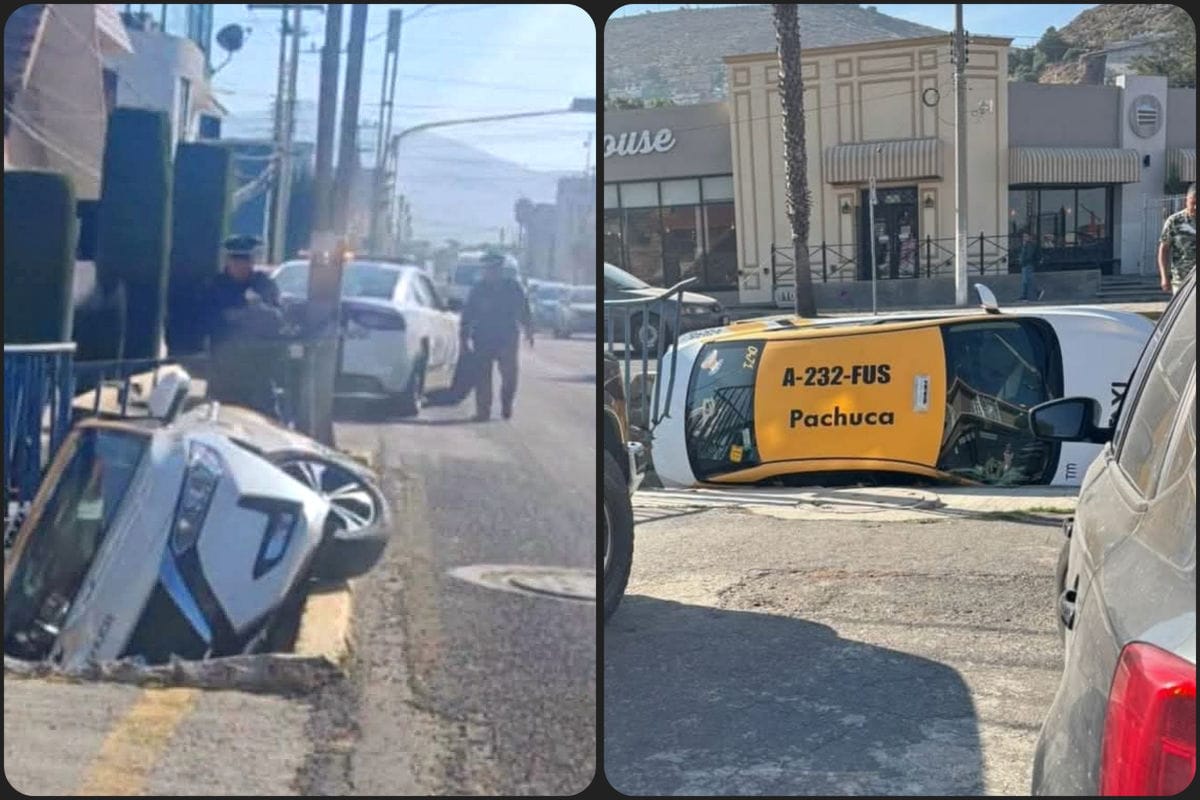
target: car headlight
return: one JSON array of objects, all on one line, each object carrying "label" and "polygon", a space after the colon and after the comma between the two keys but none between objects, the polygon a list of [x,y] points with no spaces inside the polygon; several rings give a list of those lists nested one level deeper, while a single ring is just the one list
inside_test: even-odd
[{"label": "car headlight", "polygon": [[212,447],[193,442],[189,447],[187,468],[176,512],[171,536],[172,550],[179,555],[194,547],[219,482],[224,473],[219,455]]}]

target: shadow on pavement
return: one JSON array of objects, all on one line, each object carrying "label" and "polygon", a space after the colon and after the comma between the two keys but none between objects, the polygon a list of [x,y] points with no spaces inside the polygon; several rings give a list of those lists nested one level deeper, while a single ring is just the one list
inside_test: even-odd
[{"label": "shadow on pavement", "polygon": [[615,789],[632,795],[771,795],[924,794],[977,795],[983,792],[983,771],[977,717],[965,683],[955,670],[938,662],[842,638],[826,625],[772,615],[706,607],[634,595],[627,596],[605,630],[605,772]]},{"label": "shadow on pavement", "polygon": [[429,407],[456,408],[461,417],[449,419],[443,417],[433,418],[425,415],[425,410],[419,415],[414,417],[397,415],[382,402],[359,401],[342,400],[335,405],[335,421],[364,424],[390,424],[436,426],[452,426],[476,424],[483,424],[473,419],[474,409],[473,402],[464,401],[458,404],[448,404]]}]

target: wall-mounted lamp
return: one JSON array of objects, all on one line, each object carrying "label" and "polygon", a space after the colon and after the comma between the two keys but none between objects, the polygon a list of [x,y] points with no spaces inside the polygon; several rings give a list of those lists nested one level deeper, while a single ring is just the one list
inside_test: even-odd
[{"label": "wall-mounted lamp", "polygon": [[934,198],[932,194],[926,194],[923,200],[923,204],[924,208],[930,209],[934,207]]},{"label": "wall-mounted lamp", "polygon": [[1144,154],[1142,161],[1143,167],[1149,167],[1151,162],[1151,158],[1150,154]]},{"label": "wall-mounted lamp", "polygon": [[841,205],[841,213],[849,215],[852,211],[851,204],[847,201],[844,200]]}]

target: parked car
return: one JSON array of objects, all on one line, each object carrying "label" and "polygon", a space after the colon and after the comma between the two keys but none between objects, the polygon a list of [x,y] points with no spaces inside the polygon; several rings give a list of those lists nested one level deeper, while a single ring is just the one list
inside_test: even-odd
[{"label": "parked car", "polygon": [[[420,398],[426,390],[450,386],[459,353],[458,316],[448,310],[428,275],[418,266],[368,261],[350,261],[343,270],[342,311],[345,336],[335,391],[337,396],[389,401],[399,416],[418,415]],[[273,273],[285,301],[297,301],[308,295],[309,261],[288,261]]]},{"label": "parked car", "polygon": [[675,391],[658,402],[668,413],[655,431],[653,447],[656,472],[665,484],[746,483],[783,479],[798,482],[881,475],[968,483],[1010,485],[1033,484],[1077,485],[1099,449],[1096,444],[1045,442],[1033,436],[1027,428],[1027,409],[1048,400],[1076,394],[1094,398],[1110,410],[1154,325],[1140,315],[1092,308],[1040,309],[1026,313],[1001,313],[991,304],[987,314],[922,314],[808,320],[785,316],[741,322],[719,329],[686,335],[664,357],[663,376],[674,370]]},{"label": "parked car", "polygon": [[604,415],[603,419],[604,477],[602,532],[602,552],[605,620],[610,618],[620,603],[630,576],[634,542],[634,524],[631,496],[641,483],[645,472],[644,450],[639,443],[630,441],[628,416],[620,366],[613,356],[604,354]]},{"label": "parked car", "polygon": [[554,331],[557,323],[559,305],[563,296],[568,292],[569,286],[561,283],[544,281],[531,281],[529,287],[529,300],[534,324],[537,329]]},{"label": "parked car", "polygon": [[[482,260],[485,254],[483,251],[468,251],[460,254],[450,277],[448,289],[448,307],[457,310],[461,310],[471,289],[481,276],[482,270]],[[502,271],[504,275],[520,281],[522,277],[518,261],[512,256],[505,253]]]},{"label": "parked car", "polygon": [[1094,397],[1069,397],[1037,406],[1030,414],[1031,430],[1047,441],[1101,443],[1104,449],[1087,470],[1057,576],[1055,611],[1065,643],[1064,667],[1058,690],[1039,734],[1032,766],[1033,795],[1112,795],[1161,796],[1182,793],[1195,779],[1196,755],[1196,282],[1193,274],[1172,302],[1139,359],[1118,413],[1111,423]]},{"label": "parked car", "polygon": [[[678,298],[671,296],[653,310],[644,306],[628,313],[616,307],[606,311],[605,325],[618,342],[624,343],[626,319],[630,327],[629,349],[636,354],[647,353],[654,356],[674,343],[677,336],[684,333],[728,324],[729,318],[718,301],[706,295],[684,291]],[[663,294],[662,289],[654,287],[607,261],[604,265],[604,299],[609,301],[654,298]],[[676,305],[679,305],[678,330],[673,329]]]},{"label": "parked car", "polygon": [[6,559],[4,594],[4,653],[22,659],[49,660],[69,668],[125,657],[139,657],[150,663],[257,652],[266,647],[282,615],[300,605],[311,578],[347,578],[365,573],[380,557],[390,529],[390,512],[374,476],[357,462],[246,409],[211,402],[179,414],[190,379],[181,369],[162,378],[150,398],[151,418],[87,419],[75,426],[52,462]]},{"label": "parked car", "polygon": [[557,306],[554,333],[557,338],[568,338],[575,333],[596,333],[596,294],[594,286],[575,286],[569,288]]}]

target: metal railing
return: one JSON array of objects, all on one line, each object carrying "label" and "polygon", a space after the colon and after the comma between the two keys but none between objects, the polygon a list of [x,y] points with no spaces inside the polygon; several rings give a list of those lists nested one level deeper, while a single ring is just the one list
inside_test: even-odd
[{"label": "metal railing", "polygon": [[73,359],[76,345],[72,343],[4,345],[4,428],[3,435],[5,491],[5,543],[9,540],[11,531],[17,526],[38,488],[43,470],[64,439],[71,425],[71,402],[74,390]]},{"label": "metal railing", "polygon": [[[640,419],[645,428],[652,431],[668,414],[675,381],[675,371],[673,359],[665,395],[661,392],[661,382],[658,378],[662,371],[663,357],[668,347],[672,346],[679,335],[683,288],[698,280],[693,277],[684,280],[652,297],[625,299],[604,300],[605,347],[607,352],[615,357],[618,341],[621,347],[625,396],[632,400],[634,396],[632,366],[634,356],[638,358],[641,368]],[[654,362],[653,402],[645,387],[650,378],[650,363]],[[618,340],[618,329],[623,335]]]},{"label": "metal railing", "polygon": [[[887,268],[877,277],[881,280],[896,280],[943,277],[954,277],[955,237],[926,237],[915,244],[908,253],[902,253],[895,279]],[[1108,272],[1114,263],[1111,237],[1092,237],[1077,232],[1077,241],[1059,246],[1043,246],[1040,251],[1044,268],[1076,269],[1093,268]],[[813,283],[859,281],[858,273],[860,245],[822,242],[807,248]],[[968,272],[973,275],[1006,274],[1010,271],[1011,250],[1020,244],[1007,234],[989,236],[982,233],[969,237],[967,251]],[[795,286],[795,267],[792,245],[771,246],[771,267],[773,287]]]}]

